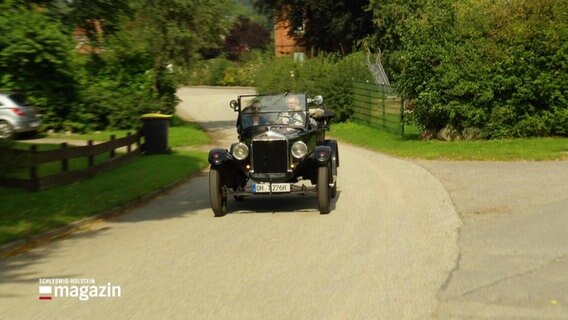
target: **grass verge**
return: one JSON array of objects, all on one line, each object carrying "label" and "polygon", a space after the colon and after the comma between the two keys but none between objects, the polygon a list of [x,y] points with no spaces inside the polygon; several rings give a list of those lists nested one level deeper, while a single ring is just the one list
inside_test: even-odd
[{"label": "grass verge", "polygon": [[[199,171],[207,165],[207,153],[199,151],[183,151],[174,149],[173,153],[147,156],[142,155],[135,161],[103,173],[93,178],[36,192],[32,192],[16,189],[0,188],[0,245],[27,238],[109,210],[133,201],[191,175]],[[194,124],[185,124],[180,126],[171,127],[169,133],[169,143],[170,147],[196,146],[208,143],[210,138]],[[112,133],[122,138],[127,131],[115,131],[86,135],[65,136],[81,140],[107,140]],[[54,146],[45,145],[40,148],[50,148]]]},{"label": "grass verge", "polygon": [[399,157],[417,159],[494,161],[517,161],[524,160],[535,161],[568,159],[568,138],[540,138],[493,140],[461,141],[448,142],[435,140],[429,141],[423,141],[418,139],[417,135],[410,135],[403,139],[398,135],[352,122],[333,124],[330,135],[337,139]]},{"label": "grass verge", "polygon": [[60,186],[37,192],[31,192],[15,189],[0,188],[0,222],[0,245],[38,234],[111,209],[129,202],[160,189],[182,178],[197,172],[205,166],[207,154],[203,152],[174,152],[169,155],[162,155],[142,156],[135,161],[90,179],[67,185]]}]

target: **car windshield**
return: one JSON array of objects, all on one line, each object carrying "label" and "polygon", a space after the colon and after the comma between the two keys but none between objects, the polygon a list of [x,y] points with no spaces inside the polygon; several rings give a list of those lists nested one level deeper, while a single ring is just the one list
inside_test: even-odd
[{"label": "car windshield", "polygon": [[291,94],[252,96],[240,96],[241,110],[239,117],[239,125],[242,129],[246,129],[250,127],[257,126],[277,125],[285,127],[296,128],[304,128],[306,125],[306,98],[305,94]]}]

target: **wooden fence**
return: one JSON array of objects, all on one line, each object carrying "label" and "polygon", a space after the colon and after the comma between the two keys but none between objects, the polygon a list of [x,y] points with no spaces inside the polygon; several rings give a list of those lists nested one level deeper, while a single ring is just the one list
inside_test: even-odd
[{"label": "wooden fence", "polygon": [[372,127],[379,128],[404,135],[403,106],[402,99],[393,93],[390,86],[378,85],[373,83],[357,82],[352,82],[353,96],[353,114],[352,116],[355,121],[360,122]]},{"label": "wooden fence", "polygon": [[[29,150],[11,150],[12,158],[21,161],[22,165],[19,170],[27,171],[28,178],[15,177],[10,176],[0,179],[0,185],[7,187],[25,188],[32,191],[36,191],[54,186],[73,182],[92,177],[102,172],[116,167],[131,161],[135,159],[141,152],[141,134],[138,132],[118,139],[113,135],[109,141],[95,145],[92,140],[88,141],[86,146],[70,146],[66,143],[62,143],[58,149],[39,151],[37,145],[31,145]],[[45,163],[60,162],[60,169],[58,173],[43,176],[39,174],[39,167]],[[84,158],[85,162],[82,169],[70,170],[69,161],[74,158]],[[108,159],[96,163],[95,158],[108,152]],[[116,152],[120,148],[124,148],[124,152]]]}]

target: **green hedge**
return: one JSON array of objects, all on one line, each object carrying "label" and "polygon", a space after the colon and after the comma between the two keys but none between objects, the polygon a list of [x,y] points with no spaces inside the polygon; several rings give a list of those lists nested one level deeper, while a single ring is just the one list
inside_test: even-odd
[{"label": "green hedge", "polygon": [[302,62],[297,62],[291,57],[278,58],[268,63],[263,64],[256,76],[256,87],[259,93],[298,92],[305,91],[312,95],[322,95],[324,99],[324,105],[336,113],[336,121],[346,121],[352,113],[352,91],[351,84],[352,80],[363,81],[372,81],[371,74],[366,65],[365,56],[361,53],[355,53],[344,57],[337,55],[323,54],[313,58],[306,59]]},{"label": "green hedge", "polygon": [[400,86],[399,91],[415,101],[414,117],[423,130],[435,132],[445,127],[451,127],[460,132],[474,128],[481,131],[489,138],[543,136],[568,136],[568,29],[568,2],[543,0],[502,2],[470,0],[460,2],[441,0],[426,7],[422,13],[407,24],[403,39],[404,72],[396,79]]}]

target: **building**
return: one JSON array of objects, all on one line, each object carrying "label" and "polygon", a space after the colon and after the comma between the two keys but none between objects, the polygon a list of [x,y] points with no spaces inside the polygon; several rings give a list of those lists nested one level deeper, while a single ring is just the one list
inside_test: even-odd
[{"label": "building", "polygon": [[301,53],[305,52],[305,48],[299,45],[294,37],[289,35],[291,27],[291,22],[287,19],[279,19],[277,18],[275,22],[274,31],[275,53],[276,57],[290,56],[294,55],[296,56]]}]

